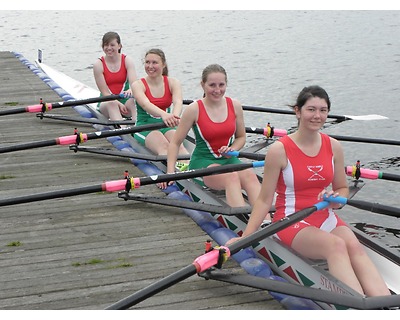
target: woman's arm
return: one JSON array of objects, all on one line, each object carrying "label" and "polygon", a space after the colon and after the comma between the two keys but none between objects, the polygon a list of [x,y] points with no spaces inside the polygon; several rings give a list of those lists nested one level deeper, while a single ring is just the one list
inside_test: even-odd
[{"label": "woman's arm", "polygon": [[340,143],[336,139],[330,138],[334,157],[334,177],[332,183],[332,190],[340,196],[348,198],[349,193],[349,189],[345,172],[344,158],[343,150]]},{"label": "woman's arm", "polygon": [[145,87],[143,83],[139,78],[138,80],[137,80],[133,83],[132,88],[133,93],[134,97],[139,105],[147,112],[152,115],[156,117],[162,117],[162,115],[166,112],[161,109],[156,106],[156,105],[152,104],[145,94]]},{"label": "woman's arm", "polygon": [[180,145],[182,144],[193,124],[197,121],[198,113],[198,109],[197,102],[193,102],[193,103],[186,107],[183,113],[178,126],[170,142],[169,143],[167,157],[167,172],[171,173],[175,172],[175,163],[176,163]]},{"label": "woman's arm", "polygon": [[168,78],[170,87],[170,90],[172,94],[172,100],[173,105],[172,114],[177,117],[179,118],[180,117],[182,113],[183,105],[182,88],[180,83],[177,79],[173,78]]},{"label": "woman's arm", "polygon": [[254,205],[247,225],[242,237],[248,236],[258,230],[262,223],[266,215],[270,210],[273,202],[278,181],[280,173],[287,165],[286,154],[283,145],[279,141],[275,141],[269,148],[265,158],[263,180],[260,193]]},{"label": "woman's arm", "polygon": [[125,66],[127,71],[127,75],[131,90],[132,92],[132,84],[137,80],[137,76],[136,71],[133,60],[128,56],[126,56],[125,59]]},{"label": "woman's arm", "polygon": [[234,150],[240,150],[245,145],[246,141],[246,134],[244,120],[244,116],[242,106],[240,102],[238,100],[232,99],[234,107],[236,118],[236,126],[235,139],[231,147]]},{"label": "woman's arm", "polygon": [[103,65],[100,59],[98,59],[93,65],[93,72],[96,84],[99,90],[103,96],[106,96],[111,94],[111,93],[105,80],[104,73]]}]

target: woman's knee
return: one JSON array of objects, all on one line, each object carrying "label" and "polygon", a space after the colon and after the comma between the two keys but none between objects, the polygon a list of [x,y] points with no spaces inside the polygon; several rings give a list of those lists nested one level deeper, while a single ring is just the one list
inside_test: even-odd
[{"label": "woman's knee", "polygon": [[346,242],[341,238],[335,235],[332,235],[332,233],[330,238],[329,236],[329,240],[328,251],[329,253],[338,254],[346,254],[347,256],[348,252]]}]

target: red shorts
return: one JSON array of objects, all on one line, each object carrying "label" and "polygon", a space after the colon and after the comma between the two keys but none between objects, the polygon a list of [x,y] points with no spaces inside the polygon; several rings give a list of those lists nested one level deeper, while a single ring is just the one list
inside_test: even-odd
[{"label": "red shorts", "polygon": [[326,213],[316,212],[307,218],[288,227],[283,230],[278,232],[276,235],[282,242],[289,246],[291,246],[293,240],[299,231],[305,228],[310,226],[314,226],[320,229],[330,233],[334,229],[339,226],[347,226],[347,224],[334,213],[332,211],[330,214]]}]

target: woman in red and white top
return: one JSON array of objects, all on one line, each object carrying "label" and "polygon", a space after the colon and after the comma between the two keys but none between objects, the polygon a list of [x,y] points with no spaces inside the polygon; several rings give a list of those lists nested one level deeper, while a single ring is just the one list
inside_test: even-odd
[{"label": "woman in red and white top", "polygon": [[[229,151],[238,151],[245,145],[246,135],[242,105],[238,100],[225,96],[227,85],[227,74],[225,69],[218,64],[210,64],[203,70],[201,84],[205,97],[190,104],[184,111],[176,132],[169,145],[167,167],[169,173],[174,172],[174,166],[178,153],[178,147],[184,140],[191,128],[195,135],[196,144],[190,160],[189,169],[207,168],[229,164],[236,164],[241,162],[237,157],[225,157],[223,154]],[[202,177],[206,186],[215,190],[224,190],[228,205],[232,207],[240,207],[246,205],[242,190],[246,192],[250,205],[254,203],[260,191],[261,186],[254,170],[251,168],[246,170]],[[268,210],[263,218],[269,220]]]},{"label": "woman in red and white top", "polygon": [[102,48],[105,54],[93,64],[93,70],[96,83],[102,97],[113,94],[125,94],[127,98],[98,103],[98,110],[110,120],[122,120],[125,118],[132,118],[133,121],[136,121],[136,109],[130,86],[137,78],[134,64],[132,59],[121,52],[122,46],[120,36],[115,32],[107,32],[102,39]]},{"label": "woman in red and white top", "polygon": [[[266,213],[270,209],[276,191],[276,211],[273,217],[274,222],[304,208],[312,206],[318,201],[322,200],[324,195],[348,197],[349,193],[344,167],[344,157],[342,147],[338,141],[320,132],[327,118],[330,107],[330,99],[325,90],[318,86],[306,87],[301,91],[293,108],[298,120],[298,130],[291,134],[280,139],[270,147],[265,158],[264,175],[260,194],[256,201],[246,228],[242,236],[245,237],[256,231],[260,226]],[[329,207],[315,212],[305,219],[277,233],[279,239],[307,258],[327,260],[330,273],[356,291],[363,295],[374,296],[391,294],[379,272],[350,228],[334,211],[340,204],[332,202]],[[235,238],[227,241],[228,245],[239,238]]]}]

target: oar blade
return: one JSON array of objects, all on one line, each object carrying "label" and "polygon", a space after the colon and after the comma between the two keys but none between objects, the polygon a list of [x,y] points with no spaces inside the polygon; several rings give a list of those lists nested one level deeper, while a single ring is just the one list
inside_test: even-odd
[{"label": "oar blade", "polygon": [[353,120],[361,120],[365,121],[376,120],[382,120],[389,119],[388,117],[376,114],[370,114],[368,115],[343,115],[347,118]]}]

